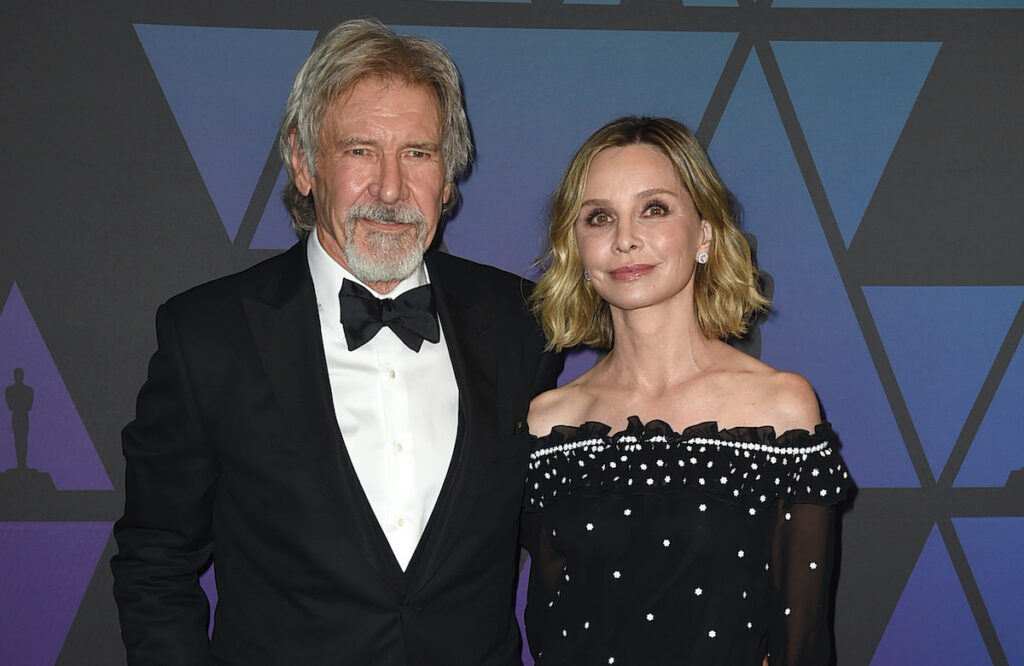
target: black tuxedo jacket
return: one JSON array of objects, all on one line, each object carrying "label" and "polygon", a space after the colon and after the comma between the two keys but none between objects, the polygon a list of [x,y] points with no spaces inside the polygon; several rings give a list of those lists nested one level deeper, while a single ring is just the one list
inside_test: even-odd
[{"label": "black tuxedo jacket", "polygon": [[[459,426],[454,455],[438,501],[406,572],[401,570],[358,482],[335,418],[305,244],[243,272],[200,286],[165,303],[157,314],[158,347],[138,399],[136,418],[122,433],[126,466],[126,512],[114,528],[120,552],[111,560],[123,635],[131,665],[271,664],[293,666],[401,664],[519,664],[520,639],[513,611],[517,566],[517,527],[530,442],[523,424],[531,397],[554,384],[562,359],[543,352],[542,334],[524,306],[528,284],[513,275],[433,251],[425,257],[459,389]],[[213,558],[219,597],[212,640],[207,640],[208,606],[197,575]]]}]

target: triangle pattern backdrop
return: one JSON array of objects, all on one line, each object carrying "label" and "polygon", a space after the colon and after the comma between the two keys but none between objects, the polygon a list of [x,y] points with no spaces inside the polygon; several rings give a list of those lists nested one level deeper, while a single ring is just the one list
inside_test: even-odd
[{"label": "triangle pattern backdrop", "polygon": [[871,661],[871,666],[906,666],[912,664],[928,664],[932,666],[963,666],[967,664],[991,664],[990,660],[960,583],[937,528],[933,528],[882,638]]},{"label": "triangle pattern backdrop", "polygon": [[312,47],[317,31],[277,30],[136,24],[135,29],[218,213],[229,238],[233,240],[241,224],[257,182],[275,145],[277,130],[293,77]]},{"label": "triangle pattern backdrop", "polygon": [[[1024,338],[1022,338],[993,398],[956,479],[955,486],[1004,486],[1011,472],[1024,468]],[[1024,563],[1023,558],[1018,565]]]},{"label": "triangle pattern backdrop", "polygon": [[47,666],[55,663],[70,627],[111,532],[112,522],[17,522],[0,524],[0,599],[5,600],[0,606],[0,649],[4,666]]},{"label": "triangle pattern backdrop", "polygon": [[938,52],[939,43],[873,42],[773,42],[772,47],[840,230],[845,242],[849,246]]},{"label": "triangle pattern backdrop", "polygon": [[1024,598],[1021,594],[1024,586],[1024,518],[993,518],[954,518],[954,525],[997,633],[1009,664],[1024,664],[1024,633],[1021,629],[1021,619],[1024,615]]},{"label": "triangle pattern backdrop", "polygon": [[[0,314],[0,387],[7,387],[16,368],[23,369],[23,383],[32,388],[34,398],[29,414],[27,466],[49,475],[57,490],[113,490],[112,485],[43,338],[18,287],[15,282]],[[0,473],[16,466],[14,439],[9,413],[5,403],[0,412]]]},{"label": "triangle pattern backdrop", "polygon": [[897,380],[934,475],[939,476],[960,433],[1024,295],[1024,287],[984,287],[968,286],[946,287],[897,287],[866,287],[864,291]]},{"label": "triangle pattern backdrop", "polygon": [[783,127],[758,59],[751,53],[711,143],[710,154],[726,185],[735,193],[743,208],[743,228],[758,238],[758,266],[773,277],[775,296],[771,315],[762,328],[762,358],[771,365],[805,375],[814,386],[843,445],[842,452],[854,479],[861,487],[915,486],[918,482],[881,385]]}]

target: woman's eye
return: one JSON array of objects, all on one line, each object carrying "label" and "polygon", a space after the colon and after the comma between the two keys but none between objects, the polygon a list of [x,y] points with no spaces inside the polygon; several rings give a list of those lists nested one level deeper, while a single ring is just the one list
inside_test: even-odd
[{"label": "woman's eye", "polygon": [[612,218],[607,212],[600,210],[596,210],[590,212],[585,218],[585,222],[589,225],[594,225],[598,226],[605,225],[611,222]]},{"label": "woman's eye", "polygon": [[648,216],[658,217],[663,216],[668,214],[668,210],[666,206],[658,203],[649,204],[645,210],[645,214]]}]

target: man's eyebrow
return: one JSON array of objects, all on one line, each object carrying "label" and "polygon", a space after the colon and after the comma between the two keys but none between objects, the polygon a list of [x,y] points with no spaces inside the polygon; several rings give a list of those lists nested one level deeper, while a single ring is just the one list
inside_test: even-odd
[{"label": "man's eyebrow", "polygon": [[406,148],[420,150],[427,152],[437,152],[441,149],[438,143],[430,141],[420,141],[418,142],[410,142],[404,145]]}]

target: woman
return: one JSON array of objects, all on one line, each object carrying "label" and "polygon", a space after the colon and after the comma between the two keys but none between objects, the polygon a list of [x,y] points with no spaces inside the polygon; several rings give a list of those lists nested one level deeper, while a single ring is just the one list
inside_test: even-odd
[{"label": "woman", "polygon": [[600,128],[580,148],[555,192],[545,273],[534,292],[534,306],[554,350],[582,343],[611,349],[592,369],[563,387],[541,394],[531,404],[528,420],[534,443],[525,501],[524,534],[533,559],[526,623],[531,649],[538,664],[821,665],[830,659],[828,614],[833,535],[832,506],[844,497],[851,484],[809,383],[798,375],[776,370],[722,342],[745,333],[753,314],[766,308],[746,241],[736,227],[730,196],[698,142],[684,126],[669,119],[625,117]]}]

